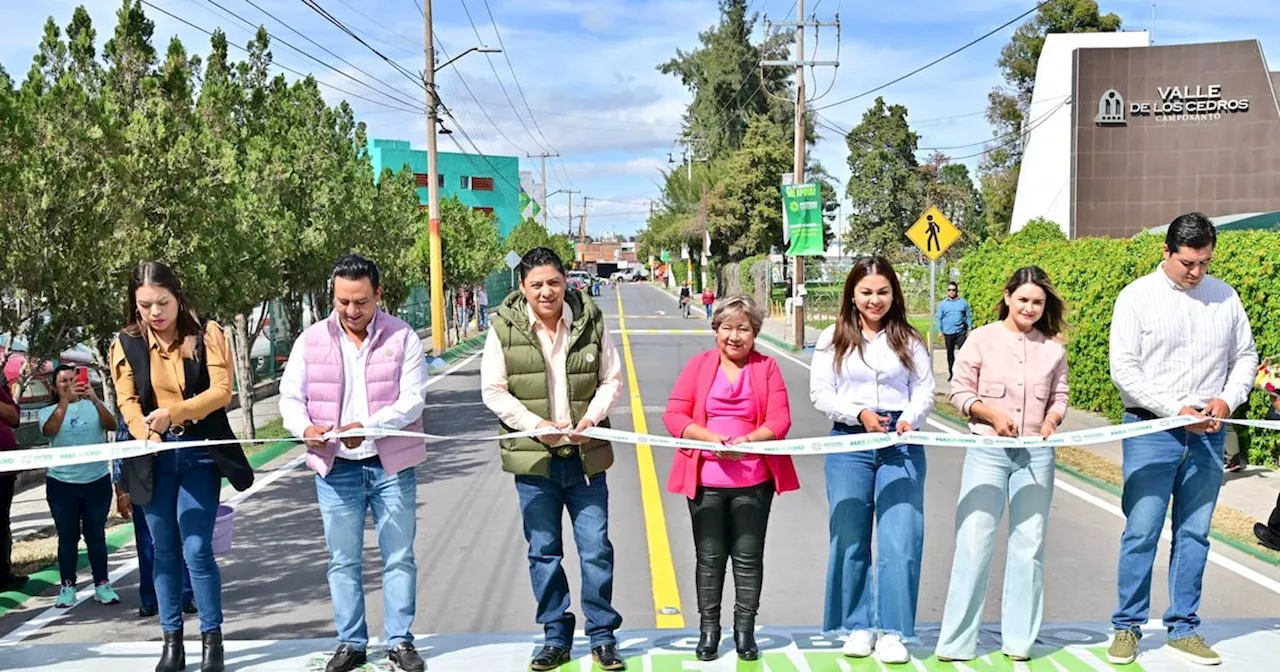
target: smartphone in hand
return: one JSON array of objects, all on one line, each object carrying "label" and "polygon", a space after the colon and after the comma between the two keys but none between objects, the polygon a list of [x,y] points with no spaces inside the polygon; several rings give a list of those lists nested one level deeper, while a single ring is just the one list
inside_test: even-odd
[{"label": "smartphone in hand", "polygon": [[88,368],[82,366],[77,368],[75,382],[79,384],[89,384]]}]

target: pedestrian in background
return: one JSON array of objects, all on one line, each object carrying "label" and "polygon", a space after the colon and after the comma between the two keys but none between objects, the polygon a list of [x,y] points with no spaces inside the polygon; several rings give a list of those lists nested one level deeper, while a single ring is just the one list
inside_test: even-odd
[{"label": "pedestrian in background", "polygon": [[715,293],[711,287],[707,285],[703,291],[701,297],[707,319],[713,319],[713,307],[715,299]]},{"label": "pedestrian in background", "polygon": [[[57,561],[62,584],[54,607],[71,608],[76,602],[76,575],[79,541],[83,534],[94,586],[94,599],[103,604],[116,604],[121,600],[109,581],[105,527],[112,501],[112,483],[108,461],[49,467],[46,471],[46,497],[58,536]],[[49,439],[49,446],[55,448],[104,443],[107,431],[117,430],[116,418],[100,400],[87,378],[87,369],[80,369],[86,374],[80,377],[73,366],[60,365],[52,371],[58,403],[42,408],[37,418],[43,435]]]},{"label": "pedestrian in background", "polygon": [[421,339],[410,325],[380,309],[382,295],[380,271],[374,261],[352,254],[337,260],[330,275],[333,309],[329,317],[310,326],[295,342],[280,383],[280,410],[285,428],[307,444],[306,463],[316,474],[314,481],[329,557],[327,575],[339,645],[326,665],[326,672],[348,672],[366,664],[368,639],[363,576],[363,554],[366,516],[372,511],[382,562],[383,625],[390,660],[404,672],[421,672],[427,665],[413,644],[412,624],[416,614],[417,574],[414,553],[417,513],[417,466],[426,459],[426,441],[420,437],[334,438],[327,435],[365,429],[422,432],[427,375]]},{"label": "pedestrian in background", "polygon": [[[0,472],[0,590],[19,587],[27,582],[29,576],[13,572],[12,564],[12,548],[11,509],[16,490],[17,471]],[[19,405],[14,401],[7,379],[0,373],[0,451],[15,450],[19,448],[16,437],[15,431],[20,425],[21,414]]]},{"label": "pedestrian in background", "polygon": [[956,353],[965,343],[968,332],[973,329],[973,319],[971,307],[967,301],[959,296],[957,283],[951,282],[948,286],[946,298],[939,302],[936,312],[936,318],[946,350],[948,367],[948,381],[952,380]]},{"label": "pedestrian in background", "polygon": [[[923,545],[925,457],[923,446],[908,444],[867,451],[827,454],[824,463],[829,509],[830,546],[823,625],[823,631],[849,635],[842,651],[848,657],[867,657],[874,651],[882,662],[900,664],[910,660],[904,643],[914,639]],[[845,281],[838,321],[820,334],[811,364],[810,397],[816,408],[833,421],[832,436],[913,431],[921,426],[935,404],[932,360],[921,335],[907,322],[905,298],[891,262],[880,256],[858,258]],[[877,542],[876,565],[872,570],[873,523]]]},{"label": "pedestrian in background", "polygon": [[486,285],[482,283],[476,287],[475,298],[477,305],[479,320],[478,326],[481,331],[487,330],[489,320],[487,312],[489,304]]},{"label": "pedestrian in background", "polygon": [[1129,664],[1136,660],[1138,645],[1149,612],[1153,564],[1171,499],[1173,512],[1169,607],[1163,618],[1170,653],[1203,665],[1219,665],[1221,659],[1198,632],[1202,581],[1208,556],[1211,520],[1223,478],[1225,431],[1222,421],[1249,399],[1259,361],[1249,321],[1235,289],[1207,273],[1216,248],[1216,230],[1208,218],[1199,212],[1175,217],[1166,234],[1162,264],[1153,272],[1134,281],[1122,290],[1115,303],[1110,334],[1110,373],[1125,406],[1124,424],[1180,415],[1197,418],[1197,424],[1123,440],[1123,511],[1127,521],[1121,538],[1117,577],[1118,605],[1111,618],[1116,633],[1106,655],[1112,664]]},{"label": "pedestrian in background", "polygon": [[593,660],[603,670],[623,670],[627,665],[618,651],[616,633],[623,619],[613,606],[614,550],[608,536],[609,492],[606,472],[614,460],[611,443],[581,434],[593,426],[608,427],[607,415],[621,394],[622,368],[602,312],[591,299],[569,285],[561,259],[549,248],[535,248],[524,255],[519,266],[520,290],[509,295],[496,312],[481,361],[481,400],[498,417],[502,434],[550,428],[556,433],[499,440],[503,470],[514,475],[528,549],[528,563],[537,609],[536,621],[544,626],[544,645],[529,662],[532,670],[554,670],[569,662],[575,630],[568,581],[564,571],[562,520],[567,508],[581,565],[581,598]]},{"label": "pedestrian in background", "polygon": [[[736,652],[741,660],[755,660],[759,654],[754,632],[762,587],[764,541],[773,496],[800,487],[790,456],[761,456],[719,450],[679,449],[674,455],[667,489],[687,497],[696,553],[695,583],[700,619],[700,636],[695,653],[700,661],[714,660],[718,653],[722,596],[727,561],[732,559],[735,593],[733,628]],[[724,300],[711,321],[717,347],[694,356],[686,364],[669,397],[663,419],[669,433],[674,437],[734,446],[739,443],[784,439],[791,423],[785,379],[774,360],[754,350],[755,340],[763,324],[764,314],[750,297],[738,296]]]},{"label": "pedestrian in background", "polygon": [[[1043,615],[1045,541],[1054,484],[1056,452],[1053,448],[1005,448],[971,447],[966,450],[956,520],[956,550],[936,654],[944,662],[973,660],[977,655],[978,633],[985,604],[997,526],[1009,502],[1009,535],[1001,607],[1001,640],[1003,653],[1013,661],[1028,661]],[[1011,437],[1048,437],[1056,432],[1068,409],[1067,354],[1059,339],[1065,328],[1065,304],[1042,269],[1031,265],[1015,271],[1007,283],[997,310],[999,321],[974,330],[958,355],[950,402],[970,419],[969,429],[976,435]]]},{"label": "pedestrian in background", "polygon": [[[167,442],[235,439],[225,410],[233,392],[226,335],[216,322],[202,320],[191,307],[173,270],[158,262],[143,262],[130,275],[125,326],[112,346],[109,358],[120,410],[132,436]],[[221,576],[211,547],[223,476],[240,492],[251,486],[255,476],[238,443],[215,446],[178,447],[124,460],[120,484],[133,506],[140,507],[154,538],[156,587],[163,640],[157,672],[172,672],[185,668],[182,603],[182,558],[189,568],[199,610],[202,645],[201,672],[219,672],[224,669]]]}]

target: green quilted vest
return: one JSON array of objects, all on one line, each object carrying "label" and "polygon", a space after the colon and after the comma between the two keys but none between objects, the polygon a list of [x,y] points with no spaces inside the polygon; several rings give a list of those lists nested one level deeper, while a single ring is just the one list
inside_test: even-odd
[{"label": "green quilted vest", "polygon": [[[509,391],[533,413],[545,419],[550,417],[548,366],[529,319],[526,298],[517,290],[509,295],[498,309],[491,328],[495,330],[503,348]],[[597,390],[604,322],[602,313],[594,303],[570,287],[566,292],[565,300],[574,316],[570,332],[566,364],[567,383],[571,418],[575,427],[585,413]],[[500,439],[502,464],[505,471],[519,475],[549,476],[553,449],[532,438]],[[594,439],[578,447],[585,473],[589,476],[603,472],[613,464],[613,452],[609,442]],[[502,423],[501,434],[515,431]],[[599,424],[603,427],[610,427],[607,417]]]}]

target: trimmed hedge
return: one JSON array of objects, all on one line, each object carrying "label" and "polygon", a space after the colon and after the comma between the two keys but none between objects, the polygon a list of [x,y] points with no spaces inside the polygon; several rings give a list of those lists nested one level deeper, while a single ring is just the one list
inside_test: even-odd
[{"label": "trimmed hedge", "polygon": [[[1144,234],[1130,239],[1088,238],[1067,241],[1053,223],[1037,222],[1002,240],[990,240],[964,257],[961,264],[963,293],[973,306],[976,325],[993,321],[1004,283],[1016,268],[1033,264],[1045,269],[1068,304],[1068,349],[1071,406],[1100,413],[1118,422],[1124,410],[1117,390],[1111,382],[1109,368],[1109,332],[1114,301],[1122,288],[1135,279],[1156,269],[1162,259],[1163,237]],[[1260,357],[1280,357],[1280,233],[1270,232],[1220,232],[1211,274],[1232,285],[1239,294],[1248,314]],[[1239,428],[1242,452],[1247,448],[1251,463],[1275,463],[1280,455],[1280,433]],[[1262,418],[1271,402],[1265,393],[1255,391],[1246,407],[1237,410],[1236,417]]]}]

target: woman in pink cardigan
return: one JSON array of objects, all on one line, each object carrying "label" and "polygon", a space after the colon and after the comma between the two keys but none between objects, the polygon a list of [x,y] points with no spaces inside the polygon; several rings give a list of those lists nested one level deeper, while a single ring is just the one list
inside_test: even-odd
[{"label": "woman in pink cardigan", "polygon": [[[700,638],[695,653],[700,661],[716,659],[720,640],[720,609],[727,560],[732,557],[735,588],[734,641],[739,659],[754,660],[759,656],[754,631],[762,583],[762,561],[767,522],[773,495],[799,488],[799,481],[789,456],[758,456],[730,451],[681,449],[675,454],[667,489],[688,497],[697,559],[695,578],[700,618]],[[785,380],[774,360],[755,351],[754,344],[763,322],[763,313],[750,297],[736,296],[725,300],[711,318],[718,348],[695,355],[684,368],[668,400],[663,420],[671,436],[723,444],[727,447],[742,443],[785,438],[791,423]]]},{"label": "woman in pink cardigan", "polygon": [[[956,518],[956,550],[936,654],[941,662],[975,659],[998,523],[1008,501],[1009,534],[1002,602],[1001,646],[1005,655],[1013,661],[1028,661],[1042,619],[1045,538],[1054,485],[1055,451],[1052,447],[976,448],[967,449]],[[1065,305],[1042,269],[1032,266],[1016,270],[1008,282],[996,311],[1000,320],[971,332],[956,359],[950,401],[968,417],[972,433],[1006,437],[1047,438],[1058,430],[1068,408],[1068,363],[1061,336],[1065,328]]]}]

